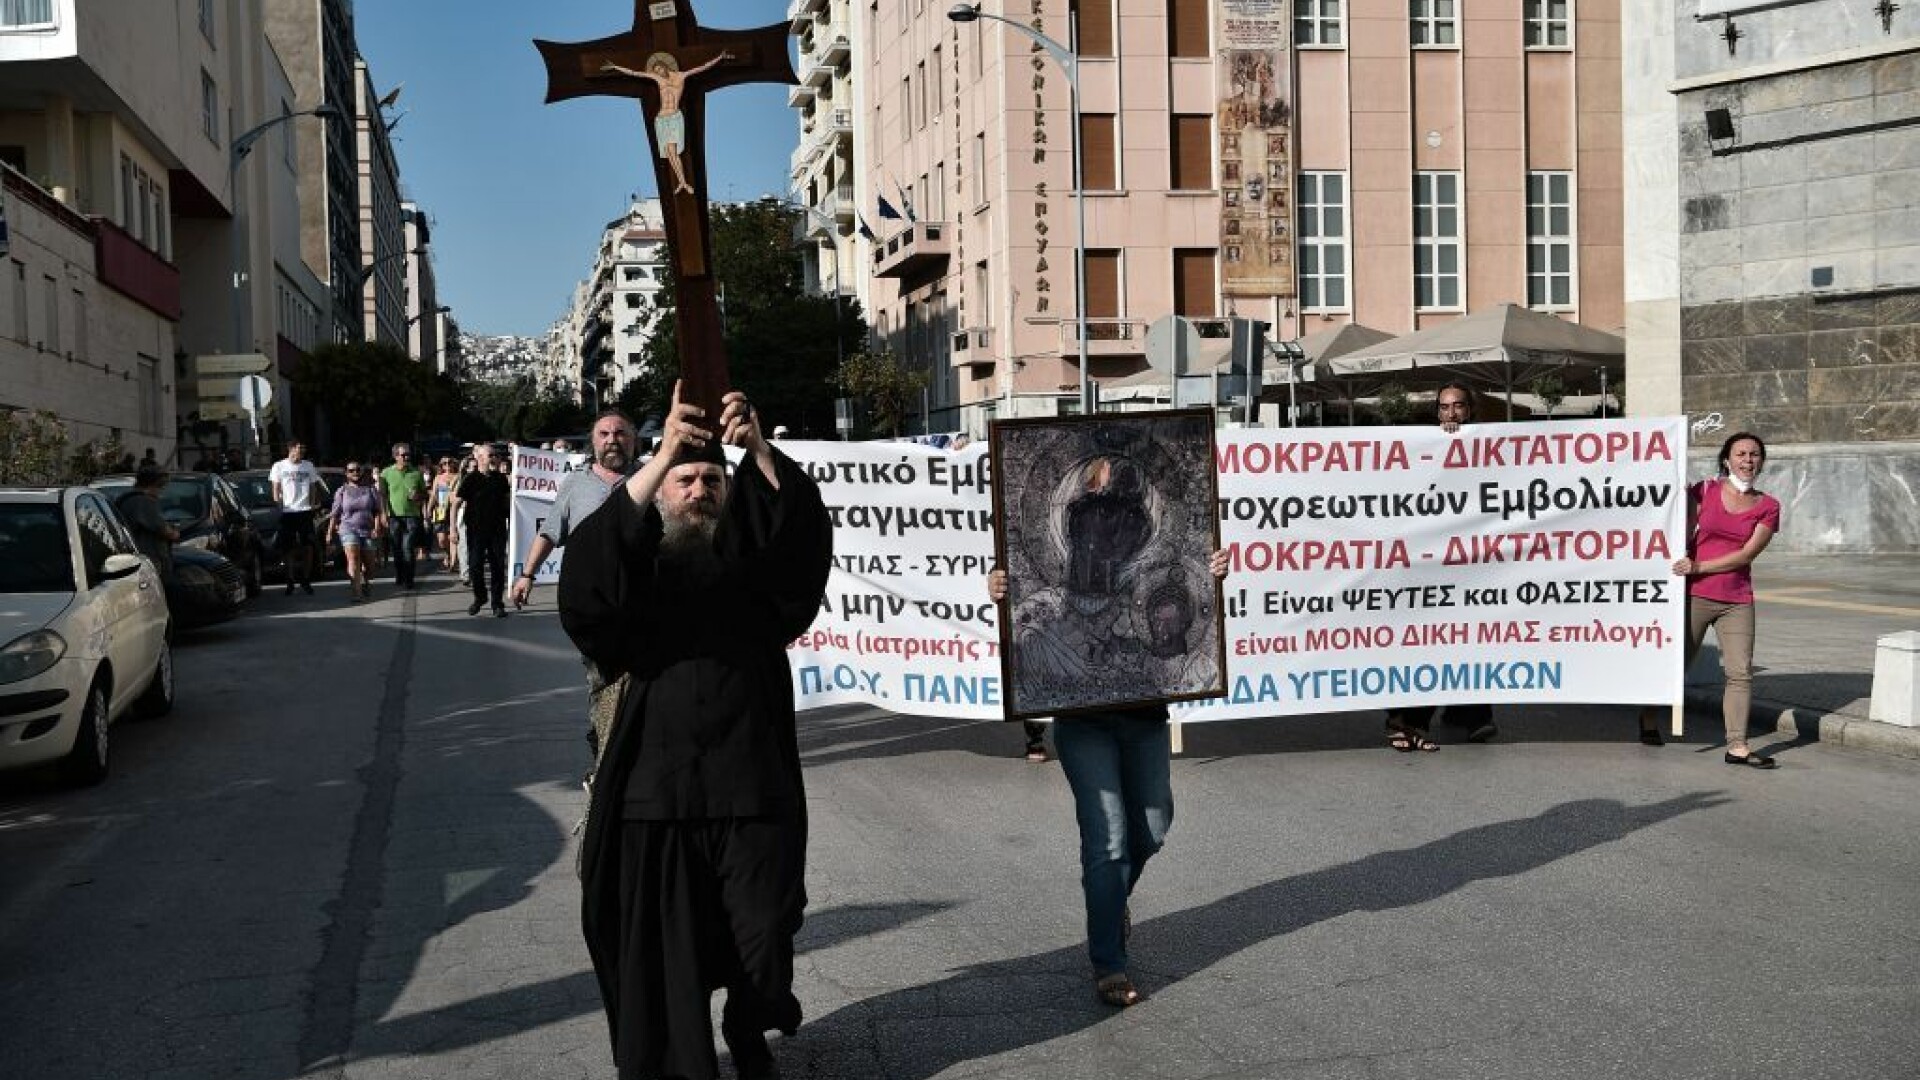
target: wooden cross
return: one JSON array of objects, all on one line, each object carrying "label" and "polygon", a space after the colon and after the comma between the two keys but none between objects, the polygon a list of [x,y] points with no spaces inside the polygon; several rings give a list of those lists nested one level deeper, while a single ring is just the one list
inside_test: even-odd
[{"label": "wooden cross", "polygon": [[747,82],[793,84],[796,80],[788,55],[788,30],[785,22],[751,30],[713,30],[698,25],[688,0],[635,0],[632,31],[576,45],[535,40],[549,72],[548,103],[595,95],[639,98],[646,120],[676,288],[676,338],[681,366],[682,398],[706,408],[709,421],[718,420],[721,399],[730,385],[711,254],[709,211],[703,153],[705,92]]}]

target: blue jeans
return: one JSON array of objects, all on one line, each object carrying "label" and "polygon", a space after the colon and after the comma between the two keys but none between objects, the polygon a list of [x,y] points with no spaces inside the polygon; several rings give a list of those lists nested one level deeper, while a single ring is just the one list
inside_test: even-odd
[{"label": "blue jeans", "polygon": [[1148,710],[1062,717],[1054,723],[1055,748],[1074,796],[1079,829],[1089,955],[1097,977],[1128,970],[1122,916],[1128,899],[1148,860],[1161,848],[1173,817],[1169,731],[1164,715]]},{"label": "blue jeans", "polygon": [[390,518],[389,542],[394,564],[396,584],[402,587],[411,587],[415,579],[415,549],[416,535],[423,524],[419,516],[395,516]]}]

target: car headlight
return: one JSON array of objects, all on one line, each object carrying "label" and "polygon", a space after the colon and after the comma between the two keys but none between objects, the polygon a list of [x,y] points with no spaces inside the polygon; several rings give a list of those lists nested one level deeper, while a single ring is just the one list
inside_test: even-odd
[{"label": "car headlight", "polygon": [[205,533],[177,541],[176,547],[191,548],[204,551],[212,551],[215,534]]},{"label": "car headlight", "polygon": [[58,633],[50,630],[40,630],[19,637],[0,650],[0,684],[12,683],[36,676],[49,669],[65,655],[66,643]]}]

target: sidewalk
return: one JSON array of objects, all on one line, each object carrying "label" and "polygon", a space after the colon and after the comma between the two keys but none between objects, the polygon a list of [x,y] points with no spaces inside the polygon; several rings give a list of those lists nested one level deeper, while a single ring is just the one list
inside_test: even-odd
[{"label": "sidewalk", "polygon": [[[1920,629],[1920,556],[1868,555],[1812,556],[1763,554],[1754,566],[1758,611],[1753,710],[1757,732],[1772,728],[1791,737],[1920,759],[1920,730],[1869,720],[1876,641],[1885,634]],[[1689,673],[1686,699],[1693,722],[1717,725],[1721,699],[1721,679],[1716,655],[1703,655]]]}]

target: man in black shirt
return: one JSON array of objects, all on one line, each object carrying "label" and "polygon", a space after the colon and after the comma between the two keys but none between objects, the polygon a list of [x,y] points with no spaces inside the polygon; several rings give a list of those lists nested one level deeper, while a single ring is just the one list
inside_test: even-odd
[{"label": "man in black shirt", "polygon": [[505,604],[505,556],[511,500],[511,489],[508,477],[496,469],[493,448],[485,443],[474,447],[476,468],[465,476],[456,488],[452,501],[452,511],[456,519],[464,507],[471,584],[474,598],[468,608],[469,615],[477,615],[481,607],[490,600],[494,616],[502,618],[508,616]]},{"label": "man in black shirt", "polygon": [[[832,530],[819,490],[806,473],[765,439],[744,394],[726,395],[716,438],[700,408],[680,402],[677,388],[659,452],[573,530],[558,589],[562,624],[581,651],[609,677],[628,675],[618,719],[603,747],[582,842],[583,926],[608,1015],[619,1076],[712,1080],[718,1069],[708,1015],[712,990],[727,988],[722,1030],[739,1077],[778,1075],[764,1032],[796,1030],[801,1010],[792,992],[793,943],[804,909],[805,798],[797,749],[792,679],[785,650],[818,613],[831,563]],[[725,474],[722,441],[748,451],[735,477]]]}]

